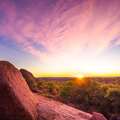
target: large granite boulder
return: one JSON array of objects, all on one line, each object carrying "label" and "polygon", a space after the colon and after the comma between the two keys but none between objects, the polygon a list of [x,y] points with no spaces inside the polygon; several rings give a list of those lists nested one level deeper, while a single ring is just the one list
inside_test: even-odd
[{"label": "large granite boulder", "polygon": [[20,71],[27,82],[30,88],[33,92],[36,92],[37,90],[36,82],[36,78],[34,77],[32,73],[24,69],[20,69]]},{"label": "large granite boulder", "polygon": [[13,65],[6,61],[0,61],[0,120],[36,120],[37,118],[36,106],[37,102],[36,98],[34,96],[30,90],[27,84],[19,70],[13,66]]}]

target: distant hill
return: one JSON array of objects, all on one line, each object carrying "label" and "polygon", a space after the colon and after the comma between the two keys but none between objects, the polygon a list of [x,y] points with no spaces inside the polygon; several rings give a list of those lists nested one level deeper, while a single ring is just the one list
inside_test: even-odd
[{"label": "distant hill", "polygon": [[84,79],[96,81],[104,83],[109,83],[116,84],[120,84],[120,77],[87,77]]},{"label": "distant hill", "polygon": [[49,81],[62,81],[60,82],[65,81],[67,81],[75,79],[75,77],[40,77],[36,79],[39,80],[44,81],[42,80]]},{"label": "distant hill", "polygon": [[[109,83],[116,84],[120,84],[120,77],[86,77],[81,79],[96,81],[104,83]],[[58,81],[62,82],[72,80],[77,78],[75,77],[38,77],[40,78],[36,78],[36,80],[45,81],[43,80],[48,81]]]}]

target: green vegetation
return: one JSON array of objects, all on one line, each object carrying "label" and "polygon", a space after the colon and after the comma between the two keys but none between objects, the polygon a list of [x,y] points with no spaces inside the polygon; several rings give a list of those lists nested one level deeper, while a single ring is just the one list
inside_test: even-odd
[{"label": "green vegetation", "polygon": [[89,81],[85,80],[84,81],[78,80],[72,80],[70,81],[66,81],[62,82],[58,81],[38,81],[37,84],[37,88],[39,91],[39,93],[45,96],[62,101],[63,102],[71,105],[77,108],[88,112],[92,112],[95,111],[103,113],[107,118],[112,118],[112,116],[116,116],[120,114],[120,85],[114,84],[109,83],[109,84],[102,83],[93,81]]}]

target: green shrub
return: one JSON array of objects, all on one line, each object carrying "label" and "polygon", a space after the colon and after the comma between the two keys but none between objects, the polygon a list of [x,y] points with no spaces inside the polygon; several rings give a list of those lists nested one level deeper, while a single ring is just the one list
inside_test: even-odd
[{"label": "green shrub", "polygon": [[90,81],[86,84],[75,84],[78,83],[74,80],[69,81],[60,82],[52,81],[39,81],[37,84],[38,90],[39,88],[42,92],[43,90],[43,95],[47,96],[48,97],[59,96],[60,100],[64,101],[65,102],[74,104],[76,107],[84,110],[89,112],[96,111],[103,113],[105,116],[109,118],[114,115],[120,114],[120,85],[114,84],[109,84],[101,83],[94,81]]}]

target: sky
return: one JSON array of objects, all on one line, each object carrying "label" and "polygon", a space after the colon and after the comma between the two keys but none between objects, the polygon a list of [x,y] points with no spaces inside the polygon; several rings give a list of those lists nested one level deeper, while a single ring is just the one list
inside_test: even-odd
[{"label": "sky", "polygon": [[101,74],[120,75],[120,0],[0,0],[0,60],[6,60],[11,62],[19,68],[24,68],[29,70],[37,76],[54,76],[87,75],[95,75]]}]

